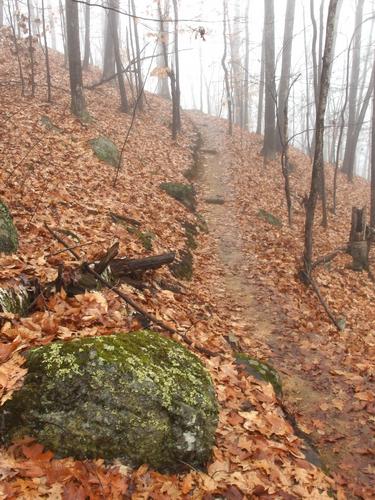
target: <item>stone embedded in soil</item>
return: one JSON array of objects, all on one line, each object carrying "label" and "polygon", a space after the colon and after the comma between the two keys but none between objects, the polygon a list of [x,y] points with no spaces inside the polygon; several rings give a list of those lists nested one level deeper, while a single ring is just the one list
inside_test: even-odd
[{"label": "stone embedded in soil", "polygon": [[90,144],[96,156],[101,160],[115,167],[118,167],[119,159],[120,159],[120,155],[119,151],[117,147],[109,138],[102,136],[96,138],[89,141],[89,145]]},{"label": "stone embedded in soil", "polygon": [[0,416],[3,422],[3,433],[6,441],[28,435],[55,452],[58,457],[71,456],[80,459],[90,458],[121,459],[134,467],[146,462],[155,469],[175,471],[187,464],[199,468],[210,458],[218,417],[218,407],[213,385],[209,374],[197,357],[180,344],[150,331],[139,331],[129,333],[54,343],[31,350],[26,355],[28,372],[24,384],[1,409]]},{"label": "stone embedded in soil", "polygon": [[10,254],[15,253],[18,249],[18,234],[12,218],[7,206],[0,200],[0,253],[5,253]]}]

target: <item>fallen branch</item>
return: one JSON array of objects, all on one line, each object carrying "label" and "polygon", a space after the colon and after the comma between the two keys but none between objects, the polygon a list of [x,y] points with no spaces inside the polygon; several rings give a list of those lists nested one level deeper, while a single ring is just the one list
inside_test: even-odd
[{"label": "fallen branch", "polygon": [[314,262],[312,264],[311,268],[313,269],[322,264],[325,264],[329,262],[335,258],[338,254],[348,252],[349,248],[349,247],[348,243],[344,246],[340,247],[334,251],[318,259]]},{"label": "fallen branch", "polygon": [[[116,287],[107,282],[104,278],[93,269],[92,269],[88,263],[82,263],[81,269],[88,274],[90,274],[96,278],[101,284],[112,291],[121,298],[134,309],[150,321],[171,333],[176,334],[182,338],[188,345],[193,347],[200,352],[209,356],[216,356],[221,354],[199,346],[196,346],[193,341],[186,336],[186,334],[179,332],[174,328],[170,326],[147,311],[140,305],[130,297]],[[74,250],[46,224],[45,225],[46,228],[53,237],[58,241],[78,260],[81,260]],[[174,257],[174,254],[170,254]]]}]

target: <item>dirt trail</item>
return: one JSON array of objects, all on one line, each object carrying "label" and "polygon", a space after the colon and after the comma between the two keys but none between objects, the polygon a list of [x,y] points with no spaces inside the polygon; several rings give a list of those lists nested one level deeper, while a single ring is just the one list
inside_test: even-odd
[{"label": "dirt trail", "polygon": [[[293,339],[286,339],[281,332],[283,319],[273,303],[260,303],[257,299],[256,283],[252,283],[247,277],[247,270],[251,264],[241,249],[241,228],[237,222],[234,208],[236,202],[234,193],[231,187],[230,170],[229,166],[232,159],[224,148],[224,139],[223,132],[219,130],[207,120],[199,119],[197,121],[202,138],[202,144],[198,182],[203,201],[209,198],[222,198],[226,201],[222,204],[204,203],[203,213],[211,233],[215,240],[219,260],[223,269],[222,282],[226,293],[232,300],[234,313],[241,319],[250,335],[267,346],[270,352],[271,362],[279,372],[283,382],[284,404],[289,414],[296,418],[299,428],[304,431],[304,422],[321,422],[323,434],[337,436],[331,440],[320,439],[319,430],[310,434],[309,438],[319,451],[323,463],[334,475],[336,471],[343,475],[343,468],[337,469],[338,465],[348,463],[353,459],[351,450],[363,442],[359,425],[353,428],[352,416],[341,413],[327,416],[325,422],[320,405],[335,396],[329,373],[330,365],[321,353],[322,374],[314,380],[300,368],[307,352],[302,352],[298,344],[293,345]],[[347,468],[346,474],[352,485],[358,481],[359,463],[357,470]],[[352,487],[347,498],[367,498],[360,495],[354,495]],[[320,356],[320,352],[314,352],[314,357]]]}]

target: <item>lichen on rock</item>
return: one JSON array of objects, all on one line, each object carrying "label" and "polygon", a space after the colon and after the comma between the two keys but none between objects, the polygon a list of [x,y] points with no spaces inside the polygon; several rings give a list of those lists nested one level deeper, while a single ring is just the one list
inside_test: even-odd
[{"label": "lichen on rock", "polygon": [[194,212],[196,207],[196,195],[195,190],[193,186],[189,184],[176,183],[170,182],[164,182],[160,184],[160,188],[164,191],[169,195],[184,205],[185,207]]},{"label": "lichen on rock", "polygon": [[10,213],[6,205],[0,200],[0,253],[4,253],[11,254],[16,252],[18,248],[18,234]]},{"label": "lichen on rock", "polygon": [[119,162],[120,156],[119,150],[115,144],[108,138],[103,136],[100,136],[96,138],[89,141],[90,144],[94,152],[99,159],[117,168]]},{"label": "lichen on rock", "polygon": [[31,350],[27,354],[28,373],[23,386],[1,409],[0,416],[3,422],[3,434],[7,441],[26,435],[32,436],[59,456],[73,456],[80,459],[101,457],[107,460],[118,458],[133,466],[146,463],[159,470],[180,470],[185,463],[198,468],[209,460],[218,418],[218,408],[214,390],[210,376],[198,358],[181,345],[150,331],[139,331],[124,334],[82,339],[63,343],[57,342]]},{"label": "lichen on rock", "polygon": [[15,314],[22,316],[26,314],[29,308],[33,298],[33,294],[26,288],[22,286],[18,286],[20,287],[7,289],[5,288],[0,288],[0,312],[7,312]]}]

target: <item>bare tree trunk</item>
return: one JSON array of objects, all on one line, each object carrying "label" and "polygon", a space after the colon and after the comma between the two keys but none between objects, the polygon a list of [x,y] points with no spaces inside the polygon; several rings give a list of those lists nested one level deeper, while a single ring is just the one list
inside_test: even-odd
[{"label": "bare tree trunk", "polygon": [[168,31],[164,31],[164,19],[168,18],[169,14],[169,0],[164,1],[164,8],[162,9],[161,5],[161,1],[157,1],[157,7],[159,19],[158,50],[159,54],[157,58],[157,67],[163,70],[158,73],[157,95],[167,99],[171,99],[171,94],[169,89],[168,80],[168,57],[165,61],[164,50],[168,44],[169,35]]},{"label": "bare tree trunk", "polygon": [[28,45],[30,62],[31,80],[31,94],[33,98],[35,94],[35,75],[34,58],[33,35],[32,33],[31,22],[32,17],[31,6],[32,5],[30,0],[27,0],[28,18]]},{"label": "bare tree trunk", "polygon": [[71,109],[72,113],[81,118],[85,118],[87,114],[85,100],[83,92],[82,75],[80,48],[79,30],[78,7],[78,3],[72,0],[66,0],[65,9],[66,7],[66,24],[67,44],[70,82],[71,96]]},{"label": "bare tree trunk", "polygon": [[264,20],[265,46],[265,128],[263,148],[264,161],[266,161],[274,158],[276,152],[276,148],[275,105],[276,95],[277,97],[275,79],[275,34],[274,25],[275,21],[274,16],[274,0],[264,0],[265,14]]},{"label": "bare tree trunk", "polygon": [[[136,61],[138,88],[138,97],[137,95],[138,108],[141,112],[143,109],[143,101],[144,103],[143,95],[143,86],[144,88],[143,82],[141,62],[140,53],[139,39],[138,32],[138,26],[136,17],[133,18],[134,40],[135,40],[136,56],[137,60]],[[132,10],[133,15],[136,16],[135,1],[131,0]]]},{"label": "bare tree trunk", "polygon": [[307,204],[305,226],[304,257],[303,255],[304,265],[304,271],[309,279],[312,264],[313,242],[313,226],[317,199],[321,182],[321,176],[323,168],[323,152],[324,130],[324,120],[330,83],[329,78],[329,68],[332,63],[332,54],[334,31],[336,13],[338,0],[330,0],[327,20],[325,45],[319,91],[319,98],[316,116],[316,135],[314,157],[312,172],[310,193]]},{"label": "bare tree trunk", "polygon": [[180,99],[180,80],[179,57],[179,46],[178,23],[178,7],[177,0],[172,0],[173,4],[174,12],[174,54],[175,76],[175,87],[176,97],[173,103],[173,112],[172,135],[173,139],[176,139],[177,135],[181,128],[181,122]]},{"label": "bare tree trunk", "polygon": [[362,24],[364,0],[358,0],[356,11],[355,24],[355,35],[353,49],[353,56],[349,92],[349,113],[348,122],[347,137],[343,163],[342,170],[347,174],[350,181],[353,180],[355,165],[354,166],[356,147],[357,143],[355,139],[355,135],[357,112],[357,103],[358,85],[360,65],[361,40],[362,34]]},{"label": "bare tree trunk", "polygon": [[43,27],[44,49],[45,61],[46,69],[47,91],[47,101],[51,103],[51,81],[50,70],[49,57],[47,40],[46,29],[45,17],[44,0],[42,0],[42,23]]},{"label": "bare tree trunk", "polygon": [[[120,96],[120,100],[121,104],[120,109],[122,112],[127,113],[130,111],[124,80],[124,71],[123,65],[121,59],[120,47],[119,34],[118,17],[112,20],[116,23],[114,26],[110,26],[111,31],[113,35],[113,40],[115,60]],[[119,7],[118,0],[115,0],[116,9]]]},{"label": "bare tree trunk", "polygon": [[[373,95],[372,97],[373,101],[372,116],[372,120],[371,127],[372,125],[371,140],[371,194],[370,217],[370,224],[371,228],[375,228],[375,77],[372,82],[373,88]],[[374,68],[375,66],[375,60],[374,62]]]},{"label": "bare tree trunk", "polygon": [[63,5],[62,0],[59,0],[59,7],[60,19],[62,38],[64,50],[64,67],[67,67],[68,57],[67,43],[66,30],[66,25],[64,9]]},{"label": "bare tree trunk", "polygon": [[[236,0],[234,7],[235,8],[233,25],[232,27],[232,31],[229,36],[231,55],[232,88],[234,101],[233,106],[233,114],[234,122],[238,125],[242,125],[242,119],[241,115],[242,111],[242,76],[241,65],[240,48],[241,40],[240,17],[240,2]],[[229,25],[229,18],[228,20],[228,27]]]},{"label": "bare tree trunk", "polygon": [[227,36],[226,32],[227,18],[227,5],[226,0],[223,0],[223,35],[224,49],[221,61],[222,66],[224,73],[225,86],[226,92],[226,96],[228,111],[228,134],[232,136],[232,105],[231,88],[229,79],[229,75],[226,63],[227,51]]},{"label": "bare tree trunk", "polygon": [[280,133],[277,142],[279,150],[282,150],[282,138],[288,135],[288,131],[284,131],[284,126],[288,123],[288,119],[285,120],[285,109],[287,106],[286,100],[289,93],[290,72],[293,40],[294,17],[295,11],[295,0],[288,0],[286,10],[285,18],[284,35],[282,59],[282,67],[279,87],[278,100],[278,109]]},{"label": "bare tree trunk", "polygon": [[89,65],[90,55],[90,5],[86,3],[85,8],[85,28],[84,49],[84,57],[82,66],[83,70],[87,70]]},{"label": "bare tree trunk", "polygon": [[54,18],[51,4],[49,3],[47,7],[47,8],[49,12],[48,20],[50,28],[51,36],[51,45],[53,50],[56,50],[56,35],[55,22]]},{"label": "bare tree trunk", "polygon": [[0,29],[3,25],[3,15],[4,17],[3,10],[4,12],[3,0],[0,0]]},{"label": "bare tree trunk", "polygon": [[306,35],[307,27],[306,29],[305,11],[303,7],[303,23],[304,43],[305,65],[306,94],[306,107],[305,111],[306,115],[305,114],[306,120],[306,138],[307,154],[311,157],[312,152],[311,148],[310,135],[310,94],[309,71],[309,65],[307,43]]},{"label": "bare tree trunk", "polygon": [[10,2],[8,2],[8,13],[11,30],[12,30],[14,49],[15,54],[16,54],[21,84],[21,95],[24,96],[25,94],[25,84],[22,66],[20,54],[20,49],[18,43],[18,38],[16,33],[15,22],[16,22],[12,14],[11,9]]},{"label": "bare tree trunk", "polygon": [[257,125],[256,134],[262,134],[263,112],[264,91],[265,85],[265,56],[264,52],[265,42],[265,32],[263,28],[262,42],[261,59],[261,65],[260,78],[259,87],[258,106],[257,121]]},{"label": "bare tree trunk", "polygon": [[115,62],[114,45],[113,34],[111,30],[111,26],[117,25],[118,13],[111,9],[115,8],[114,0],[107,0],[106,4],[110,9],[106,10],[106,13],[104,25],[104,42],[103,65],[103,73],[102,78],[105,79],[115,74]]},{"label": "bare tree trunk", "polygon": [[244,96],[243,111],[243,122],[241,125],[245,130],[249,130],[249,56],[250,48],[249,25],[249,16],[250,0],[247,0],[245,15],[245,48],[244,81],[243,92]]}]

